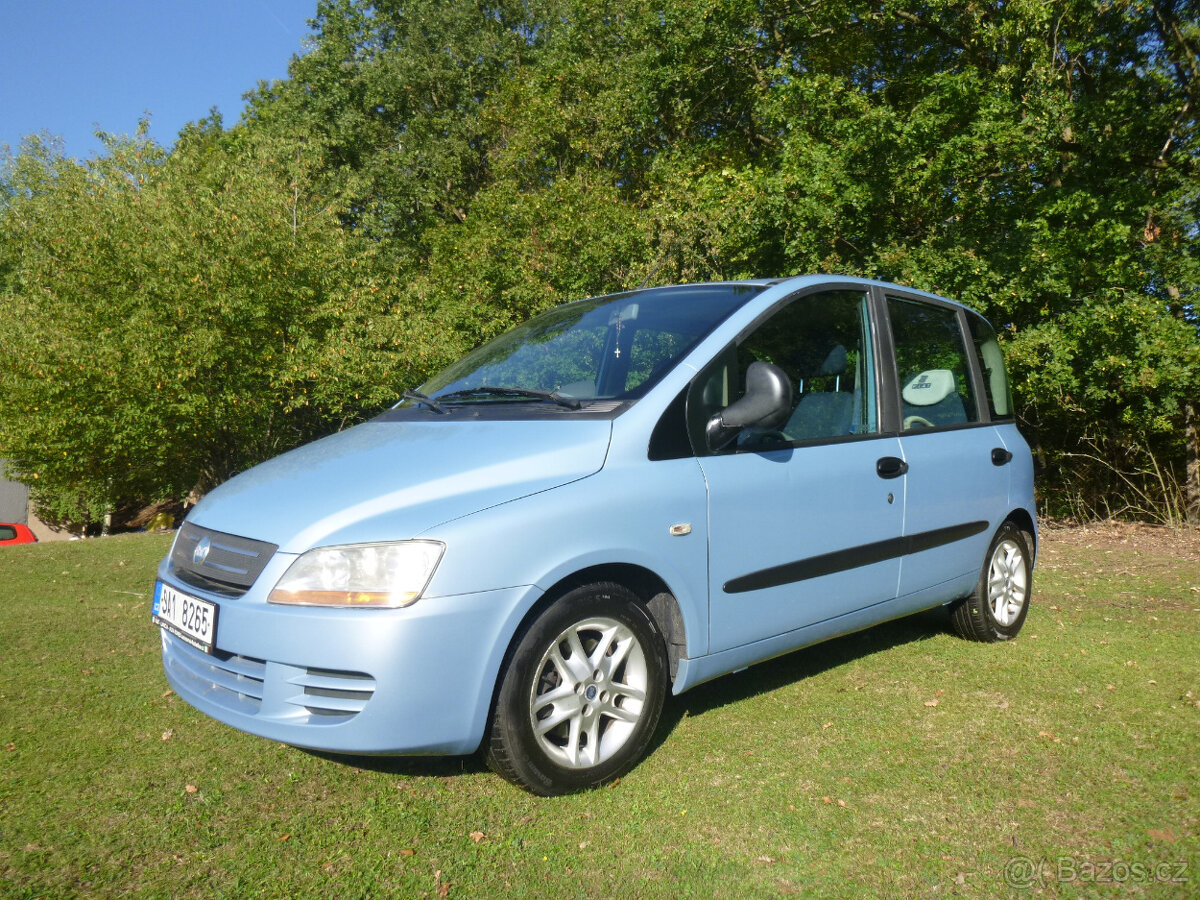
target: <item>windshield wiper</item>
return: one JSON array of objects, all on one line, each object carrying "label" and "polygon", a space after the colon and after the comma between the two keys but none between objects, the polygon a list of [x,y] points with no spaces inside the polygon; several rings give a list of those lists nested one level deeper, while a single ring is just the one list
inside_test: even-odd
[{"label": "windshield wiper", "polygon": [[416,390],[406,389],[402,395],[403,399],[421,403],[427,406],[436,413],[445,415],[449,412],[443,405],[436,400]]},{"label": "windshield wiper", "polygon": [[561,395],[554,391],[546,391],[533,389],[493,386],[480,386],[452,392],[438,397],[439,401],[449,401],[474,397],[484,397],[493,396],[498,397],[531,398],[550,401],[569,409],[576,410],[582,408],[579,400]]}]

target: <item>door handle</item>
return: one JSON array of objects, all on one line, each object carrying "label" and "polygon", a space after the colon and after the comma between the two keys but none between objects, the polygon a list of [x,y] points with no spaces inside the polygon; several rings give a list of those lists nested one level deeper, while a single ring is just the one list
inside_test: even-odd
[{"label": "door handle", "polygon": [[991,460],[993,465],[998,466],[1003,466],[1013,459],[1013,454],[1009,451],[1003,448],[994,448],[991,452]]},{"label": "door handle", "polygon": [[877,460],[876,465],[876,471],[879,477],[886,479],[895,478],[905,474],[908,470],[909,466],[904,460],[897,457],[890,456],[886,456]]}]

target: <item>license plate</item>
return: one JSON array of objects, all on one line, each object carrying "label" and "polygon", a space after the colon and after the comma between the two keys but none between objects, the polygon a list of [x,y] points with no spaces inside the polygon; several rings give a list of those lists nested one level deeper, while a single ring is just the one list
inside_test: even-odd
[{"label": "license plate", "polygon": [[210,654],[214,647],[218,608],[215,604],[181,592],[161,582],[157,582],[152,609],[152,620],[161,627],[194,647]]}]

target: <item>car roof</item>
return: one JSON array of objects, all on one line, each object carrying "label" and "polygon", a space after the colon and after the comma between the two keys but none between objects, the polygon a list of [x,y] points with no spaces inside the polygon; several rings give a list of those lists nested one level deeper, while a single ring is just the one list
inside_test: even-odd
[{"label": "car roof", "polygon": [[697,287],[726,285],[767,288],[783,286],[793,290],[829,283],[860,286],[866,288],[872,287],[902,292],[907,295],[948,303],[971,310],[966,304],[949,297],[897,283],[874,279],[829,273],[741,279],[706,282],[687,282],[675,284],[641,287],[623,292],[614,292],[611,297],[625,292],[630,295],[652,291],[668,291],[692,289]]}]

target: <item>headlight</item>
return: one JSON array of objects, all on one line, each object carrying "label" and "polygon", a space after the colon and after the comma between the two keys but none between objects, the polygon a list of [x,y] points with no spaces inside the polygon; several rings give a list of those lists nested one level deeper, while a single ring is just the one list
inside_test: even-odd
[{"label": "headlight", "polygon": [[317,606],[395,608],[411,605],[421,596],[442,556],[444,544],[432,541],[405,541],[399,542],[318,548],[305,552],[290,566],[267,598],[270,603]]}]

